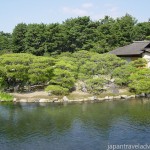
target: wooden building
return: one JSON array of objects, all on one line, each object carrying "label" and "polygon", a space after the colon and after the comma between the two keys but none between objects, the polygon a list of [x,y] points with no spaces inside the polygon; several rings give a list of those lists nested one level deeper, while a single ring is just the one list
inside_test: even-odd
[{"label": "wooden building", "polygon": [[147,60],[148,64],[148,68],[150,68],[150,41],[134,41],[133,43],[126,46],[120,47],[114,50],[109,52],[109,53],[117,55],[119,57],[123,58],[129,62],[133,60],[135,60],[139,58],[145,58]]}]

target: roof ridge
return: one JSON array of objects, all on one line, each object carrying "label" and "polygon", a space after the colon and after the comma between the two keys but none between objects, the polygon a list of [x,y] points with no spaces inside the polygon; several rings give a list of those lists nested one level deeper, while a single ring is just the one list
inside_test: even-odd
[{"label": "roof ridge", "polygon": [[145,48],[146,48],[146,46],[150,44],[150,41],[133,41],[135,42],[128,44],[130,45],[125,45],[121,47],[115,49],[115,50],[109,52],[111,53],[119,56],[120,54],[120,56],[123,55],[139,55],[143,53]]},{"label": "roof ridge", "polygon": [[141,43],[150,42],[149,40],[146,40],[142,41],[133,41],[133,43]]}]

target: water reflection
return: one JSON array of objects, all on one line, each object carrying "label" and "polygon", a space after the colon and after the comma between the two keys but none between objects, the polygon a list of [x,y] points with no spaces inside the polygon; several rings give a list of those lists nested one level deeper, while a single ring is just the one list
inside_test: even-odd
[{"label": "water reflection", "polygon": [[120,101],[99,103],[87,104],[89,103],[79,104],[40,104],[36,103],[26,104],[28,103],[20,104],[10,104],[5,103],[0,105],[0,145],[3,150],[10,150],[15,148],[15,150],[24,149],[29,149],[29,144],[31,149],[41,150],[48,149],[58,149],[62,150],[79,149],[83,149],[92,150],[94,144],[94,149],[98,150],[101,149],[103,150],[106,149],[108,143],[117,144],[133,144],[142,143],[144,144],[149,142],[150,134],[150,104],[149,100],[138,100]]}]

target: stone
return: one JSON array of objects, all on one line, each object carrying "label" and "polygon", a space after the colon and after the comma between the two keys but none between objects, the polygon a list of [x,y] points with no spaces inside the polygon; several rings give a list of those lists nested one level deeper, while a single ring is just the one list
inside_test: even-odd
[{"label": "stone", "polygon": [[84,99],[78,99],[77,101],[81,102],[82,101],[83,103]]},{"label": "stone", "polygon": [[139,94],[140,97],[145,97],[145,93],[140,93],[142,94]]},{"label": "stone", "polygon": [[129,95],[131,96],[127,96],[130,98],[135,98],[135,95]]},{"label": "stone", "polygon": [[121,99],[128,99],[128,96],[126,95],[121,95]]},{"label": "stone", "polygon": [[91,96],[93,97],[89,97],[88,99],[93,101],[94,100],[98,99],[97,98],[96,96]]},{"label": "stone", "polygon": [[51,96],[52,95],[51,92],[48,92],[48,96]]},{"label": "stone", "polygon": [[115,99],[121,99],[121,96],[119,95],[117,96],[112,97]]},{"label": "stone", "polygon": [[88,98],[84,98],[84,99],[82,100],[86,102],[90,100]]},{"label": "stone", "polygon": [[150,98],[150,94],[146,94],[146,97],[149,98]]},{"label": "stone", "polygon": [[114,78],[110,80],[110,82],[114,82],[116,80]]},{"label": "stone", "polygon": [[106,99],[104,98],[98,98],[99,101],[104,101]]},{"label": "stone", "polygon": [[40,99],[39,102],[42,103],[48,102],[48,99]]},{"label": "stone", "polygon": [[105,100],[109,100],[109,96],[105,96]]},{"label": "stone", "polygon": [[138,98],[141,96],[137,94],[137,95],[134,96]]},{"label": "stone", "polygon": [[19,102],[24,103],[28,102],[28,100],[26,99],[20,99]]},{"label": "stone", "polygon": [[47,103],[48,102],[54,102],[53,99],[48,99]]},{"label": "stone", "polygon": [[115,98],[112,96],[105,96],[105,98],[103,99],[108,100],[113,100]]},{"label": "stone", "polygon": [[16,102],[17,100],[17,98],[15,98],[14,97],[13,102]]},{"label": "stone", "polygon": [[82,92],[87,92],[87,90],[84,86],[82,89]]},{"label": "stone", "polygon": [[32,102],[37,102],[35,103],[39,102],[40,99],[38,99],[32,98],[32,100],[31,98],[29,102],[34,103]]},{"label": "stone", "polygon": [[109,84],[109,88],[108,86],[107,91],[110,93],[116,94],[119,94],[119,90],[117,85],[116,87],[116,84],[112,82]]},{"label": "stone", "polygon": [[61,99],[65,102],[68,102],[70,100],[65,96]]},{"label": "stone", "polygon": [[55,101],[53,102],[55,103],[61,103],[61,101],[59,100]]},{"label": "stone", "polygon": [[146,96],[145,93],[141,93],[141,94],[136,95],[136,97],[145,97]]},{"label": "stone", "polygon": [[109,96],[109,100],[113,100],[115,98],[113,96]]},{"label": "stone", "polygon": [[53,98],[53,102],[54,102],[58,101],[58,98]]}]

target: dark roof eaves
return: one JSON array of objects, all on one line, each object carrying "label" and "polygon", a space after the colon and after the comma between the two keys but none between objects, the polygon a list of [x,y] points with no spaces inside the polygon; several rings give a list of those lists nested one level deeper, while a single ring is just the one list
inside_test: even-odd
[{"label": "dark roof eaves", "polygon": [[[139,55],[143,53],[144,51],[145,53],[145,48],[149,43],[150,45],[150,41],[137,41],[135,42],[134,42],[128,45],[121,47],[118,48],[114,50],[109,52],[109,53],[114,54],[118,56],[129,55],[129,56],[132,55]],[[132,51],[132,54],[131,52],[130,54],[131,51],[127,51],[123,49],[133,44],[135,43],[146,43],[148,44],[144,45],[144,47],[140,49],[139,49],[136,51]],[[146,51],[149,52],[150,52],[150,51]]]}]

